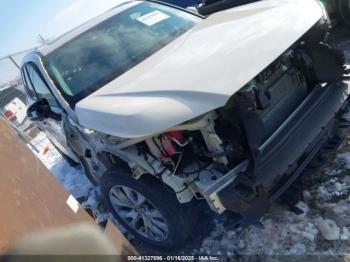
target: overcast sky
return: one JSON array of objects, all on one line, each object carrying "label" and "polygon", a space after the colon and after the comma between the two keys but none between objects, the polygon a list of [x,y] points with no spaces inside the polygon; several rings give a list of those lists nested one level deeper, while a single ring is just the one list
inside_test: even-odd
[{"label": "overcast sky", "polygon": [[[58,36],[91,18],[96,16],[122,2],[126,0],[0,0],[0,57],[4,56],[37,46],[38,44],[37,38],[39,34],[46,38],[53,38]],[[14,67],[8,67],[9,62],[0,61],[0,83],[5,82],[12,78],[15,71]]]}]

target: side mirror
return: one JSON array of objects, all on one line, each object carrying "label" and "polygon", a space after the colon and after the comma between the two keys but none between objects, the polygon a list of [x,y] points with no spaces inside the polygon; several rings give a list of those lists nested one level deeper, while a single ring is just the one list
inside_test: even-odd
[{"label": "side mirror", "polygon": [[60,115],[52,111],[46,99],[40,99],[31,105],[27,110],[27,117],[32,121],[43,121],[44,119],[51,118],[58,120],[60,120]]}]

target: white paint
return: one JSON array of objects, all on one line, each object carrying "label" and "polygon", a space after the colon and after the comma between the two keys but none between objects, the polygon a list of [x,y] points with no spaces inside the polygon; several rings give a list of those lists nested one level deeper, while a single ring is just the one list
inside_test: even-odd
[{"label": "white paint", "polygon": [[75,110],[81,125],[108,134],[126,138],[141,137],[161,132],[198,116],[225,105],[229,98],[277,58],[310,29],[322,16],[323,12],[317,1],[311,0],[267,0],[217,13],[204,20],[187,33],[107,85],[78,103]]}]

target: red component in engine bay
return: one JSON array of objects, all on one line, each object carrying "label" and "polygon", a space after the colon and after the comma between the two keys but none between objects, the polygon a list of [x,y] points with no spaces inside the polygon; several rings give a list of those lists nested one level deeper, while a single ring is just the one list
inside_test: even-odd
[{"label": "red component in engine bay", "polygon": [[174,155],[178,154],[178,151],[175,145],[182,142],[183,138],[183,136],[182,132],[178,131],[172,131],[157,137],[153,137],[152,139],[146,140],[148,146],[153,155],[163,161],[167,161],[171,159]]},{"label": "red component in engine bay", "polygon": [[183,140],[183,136],[182,132],[178,131],[171,131],[167,133],[167,136],[171,137],[175,139],[180,142],[181,142],[182,138]]}]

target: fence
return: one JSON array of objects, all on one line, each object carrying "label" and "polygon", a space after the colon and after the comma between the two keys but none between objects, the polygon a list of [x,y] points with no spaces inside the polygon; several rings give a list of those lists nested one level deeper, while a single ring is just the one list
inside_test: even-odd
[{"label": "fence", "polygon": [[21,62],[25,55],[30,50],[27,50],[0,58],[0,115],[11,127],[15,129],[20,138],[26,143],[29,144],[36,150],[36,146],[31,142],[38,132],[37,126],[26,117],[27,105],[27,100],[23,84],[20,75],[20,68]]}]

